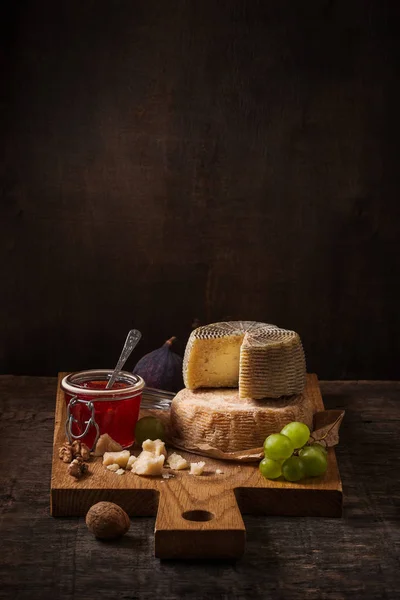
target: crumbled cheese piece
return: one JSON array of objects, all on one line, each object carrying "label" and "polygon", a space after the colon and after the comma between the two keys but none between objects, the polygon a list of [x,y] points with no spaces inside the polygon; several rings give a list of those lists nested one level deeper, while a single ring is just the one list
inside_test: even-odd
[{"label": "crumbled cheese piece", "polygon": [[143,442],[142,447],[144,451],[148,451],[152,453],[156,456],[164,455],[166,458],[167,454],[165,447],[165,443],[161,440],[160,439],[152,440],[148,439]]},{"label": "crumbled cheese piece", "polygon": [[215,471],[217,475],[223,474],[223,471],[220,469],[216,469],[216,471]]},{"label": "crumbled cheese piece", "polygon": [[202,474],[204,470],[205,464],[205,462],[201,461],[197,463],[190,463],[190,475],[194,475],[198,476]]},{"label": "crumbled cheese piece", "polygon": [[[142,460],[145,458],[154,458],[155,456],[152,452],[144,450],[138,455],[137,460],[141,459]],[[134,461],[135,464],[138,461]]]},{"label": "crumbled cheese piece", "polygon": [[111,464],[106,467],[109,470],[115,472],[120,469],[120,468],[119,464],[115,463],[116,464]]},{"label": "crumbled cheese piece", "polygon": [[123,475],[125,472],[125,470],[121,468],[120,468],[115,472],[117,476],[118,475]]},{"label": "crumbled cheese piece", "polygon": [[130,452],[127,450],[119,452],[105,452],[103,458],[103,465],[106,466],[117,463],[121,468],[125,468],[127,465],[130,456]]},{"label": "crumbled cheese piece", "polygon": [[166,474],[162,474],[162,478],[165,479],[169,479],[174,477],[176,477],[172,474],[164,473]]},{"label": "crumbled cheese piece", "polygon": [[94,452],[94,456],[103,456],[105,452],[117,452],[123,450],[122,446],[114,440],[106,433],[100,436],[96,444]]},{"label": "crumbled cheese piece", "polygon": [[176,453],[172,453],[168,458],[168,462],[171,469],[176,470],[180,470],[189,468],[189,465],[186,459],[185,459],[180,455]]},{"label": "crumbled cheese piece", "polygon": [[128,470],[132,469],[132,467],[134,463],[137,459],[138,458],[134,455],[131,455],[128,460],[128,462],[126,468]]},{"label": "crumbled cheese piece", "polygon": [[132,466],[132,473],[136,473],[138,475],[161,475],[163,465],[164,465],[165,458],[164,454],[157,456],[148,451],[143,451],[138,457]]}]

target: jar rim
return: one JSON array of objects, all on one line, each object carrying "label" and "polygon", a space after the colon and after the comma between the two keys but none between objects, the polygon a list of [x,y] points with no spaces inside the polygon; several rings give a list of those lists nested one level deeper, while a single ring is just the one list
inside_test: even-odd
[{"label": "jar rim", "polygon": [[93,370],[78,371],[68,374],[61,380],[61,387],[63,391],[72,394],[78,394],[90,398],[94,397],[101,398],[113,396],[118,397],[125,396],[133,392],[137,393],[141,391],[145,385],[143,378],[127,371],[119,371],[115,382],[122,381],[126,383],[132,382],[127,387],[114,389],[102,390],[86,388],[76,384],[80,381],[90,381],[95,379],[106,380],[110,378],[114,369],[97,369]]}]

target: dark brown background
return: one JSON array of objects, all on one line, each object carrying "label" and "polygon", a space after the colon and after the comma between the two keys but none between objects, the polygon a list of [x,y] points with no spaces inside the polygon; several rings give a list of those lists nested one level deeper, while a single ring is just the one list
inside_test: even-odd
[{"label": "dark brown background", "polygon": [[324,378],[398,378],[399,308],[398,210],[400,186],[398,162],[400,89],[398,84],[396,2],[382,1],[133,1],[10,2],[2,11],[3,122],[2,199],[2,290],[0,294],[1,373],[55,374],[59,370],[114,365],[128,329],[137,326],[145,337],[131,362],[175,333],[182,349],[194,316],[204,323],[228,317],[264,320],[297,330],[303,338],[309,369]]}]

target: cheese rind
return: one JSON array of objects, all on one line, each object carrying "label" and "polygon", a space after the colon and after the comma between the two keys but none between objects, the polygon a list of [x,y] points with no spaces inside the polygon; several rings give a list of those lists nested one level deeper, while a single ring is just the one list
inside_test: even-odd
[{"label": "cheese rind", "polygon": [[305,387],[306,375],[306,366],[303,348],[299,335],[293,331],[275,328],[261,329],[256,332],[245,335],[241,346],[239,384],[240,396],[258,399],[265,397],[276,398],[302,393]]},{"label": "cheese rind", "polygon": [[217,449],[223,452],[235,452],[262,447],[264,440],[269,434],[279,432],[283,426],[292,421],[302,421],[311,428],[313,419],[313,407],[312,398],[308,395],[300,395],[260,401],[240,398],[238,390],[228,389],[203,389],[195,390],[183,389],[176,395],[171,404],[170,413],[171,430],[180,447],[190,450],[197,449]]},{"label": "cheese rind", "polygon": [[212,324],[195,329],[191,334],[186,347],[183,365],[184,384],[188,389],[239,387],[240,398],[251,398],[255,399],[272,398],[301,393],[304,389],[306,368],[304,354],[300,338],[296,332],[279,328],[274,325],[252,321],[233,321]]}]

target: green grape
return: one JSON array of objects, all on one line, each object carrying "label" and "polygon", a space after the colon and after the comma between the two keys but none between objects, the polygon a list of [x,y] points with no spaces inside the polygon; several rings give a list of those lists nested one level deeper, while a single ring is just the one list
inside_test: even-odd
[{"label": "green grape", "polygon": [[143,442],[148,439],[153,440],[159,439],[164,440],[165,434],[163,423],[157,418],[152,416],[147,416],[138,420],[136,424],[135,431],[135,443],[141,446]]},{"label": "green grape", "polygon": [[296,456],[292,456],[285,461],[282,466],[282,471],[284,478],[288,481],[295,482],[300,480],[304,478],[306,474],[305,466],[302,459]]},{"label": "green grape", "polygon": [[280,432],[290,438],[294,445],[294,448],[297,449],[302,447],[308,442],[310,435],[310,431],[307,425],[303,423],[299,422],[291,422],[284,427]]},{"label": "green grape", "polygon": [[266,478],[271,479],[275,479],[279,477],[282,473],[281,465],[280,463],[269,458],[264,458],[259,465],[259,469],[262,475]]},{"label": "green grape", "polygon": [[299,455],[303,461],[306,471],[306,476],[317,476],[321,475],[326,472],[327,468],[327,458],[322,451],[312,446],[308,446],[299,451]]},{"label": "green grape", "polygon": [[278,433],[279,434],[272,434],[265,439],[264,444],[264,448],[265,456],[273,460],[279,460],[288,458],[293,454],[294,448],[292,441],[286,436],[282,434]]},{"label": "green grape", "polygon": [[328,453],[327,448],[318,442],[316,442],[311,446],[319,450],[320,450],[326,457]]}]

